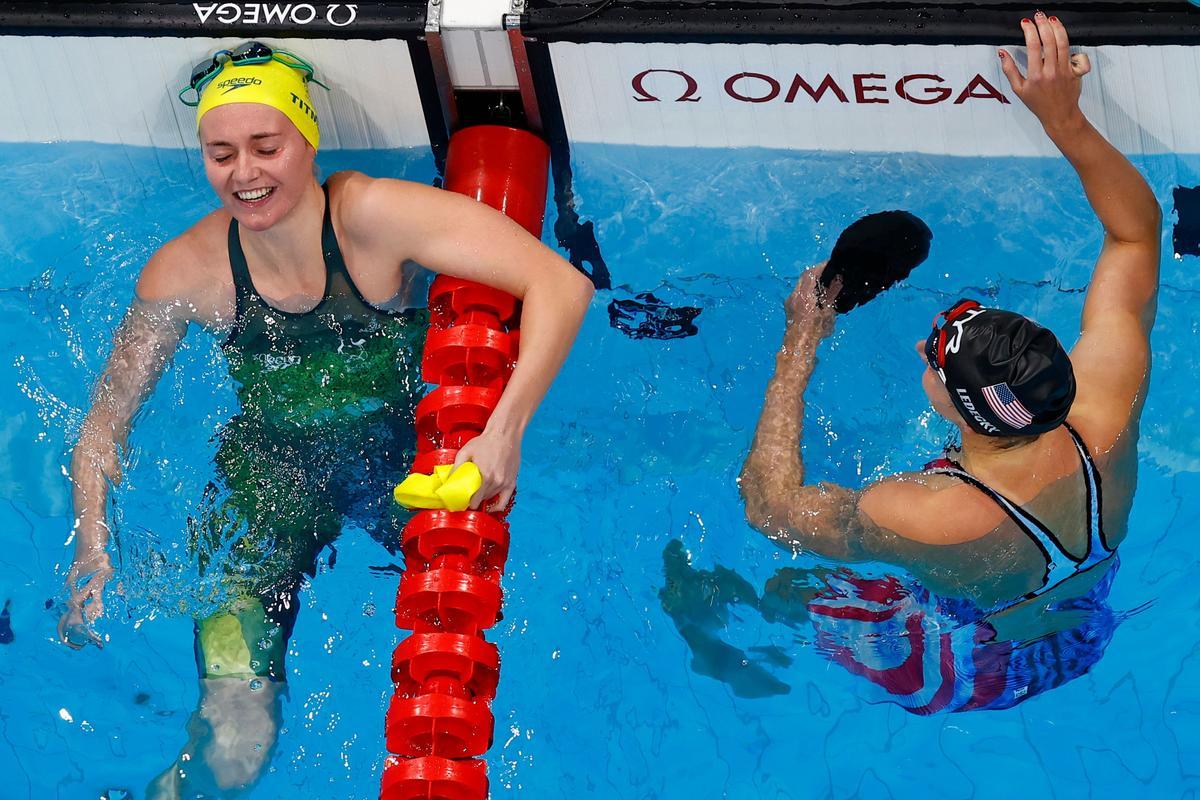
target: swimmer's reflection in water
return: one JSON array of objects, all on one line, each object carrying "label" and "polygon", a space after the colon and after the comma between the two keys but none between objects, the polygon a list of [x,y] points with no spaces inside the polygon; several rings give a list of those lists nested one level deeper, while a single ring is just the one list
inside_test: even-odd
[{"label": "swimmer's reflection in water", "polygon": [[422,268],[490,285],[522,299],[521,357],[484,431],[458,451],[458,461],[474,461],[485,478],[470,507],[503,508],[514,490],[524,429],[570,349],[593,291],[589,281],[513,221],[467,197],[408,182],[339,171],[321,185],[313,167],[320,134],[306,88],[313,70],[295,56],[252,41],[197,64],[190,87],[199,96],[198,125],[205,172],[222,205],[155,253],[142,272],[72,456],[76,556],[67,577],[67,608],[58,625],[62,641],[75,649],[101,640],[92,627],[104,612],[105,589],[114,574],[106,509],[110,483],[118,483],[132,422],[192,324],[218,334],[241,405],[240,414],[219,430],[214,477],[188,527],[188,550],[203,574],[217,576],[222,592],[219,610],[195,622],[195,646],[200,698],[179,757],[153,781],[146,796],[155,799],[228,796],[250,788],[267,768],[277,741],[288,672],[285,662],[304,578],[347,523],[392,542],[398,533],[389,491],[411,464],[414,406],[424,386],[418,371],[426,318],[419,290]]},{"label": "swimmer's reflection in water", "polygon": [[[662,606],[689,647],[692,671],[725,683],[740,698],[759,698],[787,694],[796,682],[813,680],[802,651],[813,649],[823,657],[872,684],[870,699],[895,703],[915,715],[1009,708],[1084,675],[1102,656],[1124,614],[1113,611],[1107,598],[1119,564],[1114,558],[1085,585],[1073,586],[1074,593],[1044,598],[1041,604],[990,617],[971,601],[934,595],[909,576],[894,574],[860,575],[848,567],[782,568],[758,590],[738,573],[718,565],[711,570],[694,569],[680,540],[672,540],[663,552],[664,585],[659,594]],[[740,647],[730,641],[730,615],[756,614],[766,623],[784,626],[794,638],[789,646],[772,643]]]},{"label": "swimmer's reflection in water", "polygon": [[[786,331],[739,484],[748,523],[782,547],[840,563],[877,562],[894,565],[914,581],[866,578],[842,567],[819,576],[805,575],[788,593],[812,594],[789,608],[812,622],[820,645],[841,665],[887,688],[913,711],[1004,707],[1056,683],[1055,669],[1069,676],[1095,662],[1111,634],[1113,617],[1103,602],[1116,573],[1117,549],[1126,536],[1136,481],[1138,431],[1149,379],[1150,337],[1157,304],[1161,216],[1157,200],[1142,176],[1087,120],[1078,106],[1083,77],[1091,70],[1086,55],[1071,55],[1065,27],[1041,12],[1020,24],[1029,54],[1028,75],[1022,75],[1006,51],[998,54],[1009,84],[1076,171],[1105,235],[1084,303],[1080,334],[1069,354],[1053,333],[1025,316],[963,299],[941,312],[916,350],[924,370],[920,383],[935,412],[955,426],[962,444],[920,469],[879,480],[859,489],[809,481],[801,450],[805,397],[820,343],[833,332],[838,312],[861,304],[922,260],[928,249],[910,246],[929,231],[902,211],[873,215],[846,228],[827,263],[806,271],[785,304]],[[936,649],[939,663],[990,678],[966,686],[928,674],[923,661]],[[862,648],[864,640],[896,644],[885,653]],[[1049,187],[1029,187],[1039,201]]]}]

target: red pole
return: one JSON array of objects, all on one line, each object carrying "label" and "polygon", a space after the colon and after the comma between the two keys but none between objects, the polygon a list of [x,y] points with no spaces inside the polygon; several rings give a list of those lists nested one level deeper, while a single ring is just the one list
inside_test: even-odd
[{"label": "red pole", "polygon": [[[494,723],[490,708],[499,677],[499,653],[482,635],[497,621],[502,598],[500,584],[510,538],[503,512],[426,510],[415,514],[401,535],[407,570],[401,579],[395,610],[397,627],[413,631],[394,651],[392,675],[395,690],[386,718],[387,759],[382,780],[381,800],[484,800],[489,792],[485,763],[481,758],[492,743]],[[509,377],[519,344],[519,309],[515,297],[470,281],[440,275],[429,289],[430,327],[421,364],[425,382],[439,385],[419,403],[416,412],[417,452],[412,471],[430,474],[434,466],[453,463],[457,450],[482,431]],[[531,133],[501,126],[479,126],[462,129],[450,139],[445,186],[494,207],[540,238],[546,197],[549,155],[547,145]]]}]

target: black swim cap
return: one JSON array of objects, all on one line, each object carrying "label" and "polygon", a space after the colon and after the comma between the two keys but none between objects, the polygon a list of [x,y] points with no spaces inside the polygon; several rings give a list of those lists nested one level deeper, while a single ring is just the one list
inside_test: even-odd
[{"label": "black swim cap", "polygon": [[[955,406],[970,427],[981,434],[996,436],[1035,435],[1054,429],[1065,421],[1076,394],[1076,384],[1069,356],[1052,332],[1027,318],[1011,312],[981,307],[976,301],[963,299],[935,318],[932,332],[926,340],[925,355],[931,367],[943,381]],[[939,327],[938,318],[945,318]]]}]

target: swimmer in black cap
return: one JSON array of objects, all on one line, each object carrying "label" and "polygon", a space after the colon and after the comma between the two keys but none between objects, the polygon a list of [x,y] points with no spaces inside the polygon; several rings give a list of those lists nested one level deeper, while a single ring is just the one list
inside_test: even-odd
[{"label": "swimmer in black cap", "polygon": [[[961,430],[962,445],[954,460],[941,459],[922,471],[893,476],[857,491],[830,484],[808,484],[800,454],[803,393],[813,370],[817,346],[833,329],[836,313],[863,300],[863,286],[854,287],[854,262],[835,264],[835,276],[822,280],[823,265],[806,272],[786,304],[788,328],[740,483],[749,522],[781,545],[846,561],[883,561],[905,567],[932,591],[973,601],[995,623],[1085,592],[1111,571],[1116,546],[1123,540],[1134,490],[1138,425],[1150,371],[1149,334],[1154,320],[1158,282],[1161,213],[1153,193],[1134,167],[1086,120],[1078,105],[1083,77],[1091,69],[1086,55],[1070,55],[1067,33],[1060,21],[1041,13],[1021,24],[1028,49],[1028,74],[1023,76],[1008,53],[999,52],[1002,68],[1015,92],[1077,172],[1090,203],[1106,232],[1084,307],[1081,335],[1069,355],[1052,332],[1022,316],[962,299],[938,316],[931,334],[916,347],[928,365],[922,384],[935,409]],[[916,232],[906,260],[863,262],[870,273],[903,272],[924,256]],[[852,304],[841,300],[847,288],[860,294]]]}]

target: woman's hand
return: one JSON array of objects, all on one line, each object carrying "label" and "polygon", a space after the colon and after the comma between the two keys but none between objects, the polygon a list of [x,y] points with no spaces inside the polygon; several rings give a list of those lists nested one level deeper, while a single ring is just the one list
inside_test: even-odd
[{"label": "woman's hand", "polygon": [[1085,54],[1070,55],[1067,31],[1057,17],[1048,17],[1039,10],[1033,20],[1022,19],[1021,26],[1026,41],[1028,64],[1028,75],[1023,76],[1010,54],[1003,50],[999,53],[1003,71],[1016,95],[1039,120],[1047,130],[1060,129],[1082,120],[1082,113],[1078,106],[1082,85],[1082,77],[1090,71],[1090,61]]},{"label": "woman's hand", "polygon": [[796,286],[784,303],[788,324],[803,324],[811,326],[821,339],[832,333],[836,316],[836,311],[833,303],[841,286],[840,277],[835,279],[827,289],[820,284],[819,280],[825,266],[825,262],[809,269],[802,274]]},{"label": "woman's hand", "polygon": [[482,486],[472,497],[469,508],[478,510],[487,499],[495,497],[495,501],[482,510],[495,512],[504,511],[513,496],[520,463],[521,435],[502,433],[485,429],[479,436],[471,440],[458,451],[455,461],[455,466],[468,461],[475,463],[482,476]]},{"label": "woman's hand", "polygon": [[109,554],[102,550],[80,560],[74,561],[68,573],[66,581],[67,599],[67,609],[60,619],[57,628],[60,641],[73,649],[81,649],[90,643],[103,647],[104,641],[93,629],[94,624],[104,613],[103,594],[106,585],[114,573]]}]

